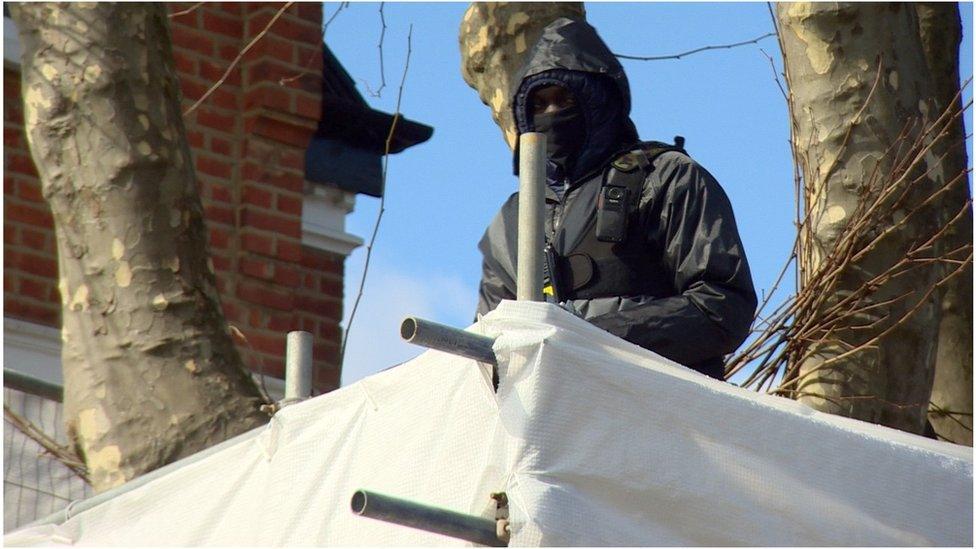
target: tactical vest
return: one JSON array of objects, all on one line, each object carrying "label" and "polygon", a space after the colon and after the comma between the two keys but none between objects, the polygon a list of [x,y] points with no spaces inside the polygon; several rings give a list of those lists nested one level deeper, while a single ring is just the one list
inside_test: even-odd
[{"label": "tactical vest", "polygon": [[[683,148],[684,139],[678,136],[674,145],[654,141],[639,143],[635,148],[615,156],[603,173],[596,215],[585,229],[583,238],[577,246],[563,256],[557,256],[548,248],[546,262],[546,294],[558,301],[607,297],[645,296],[668,297],[677,293],[662,262],[663,250],[652,250],[641,233],[639,219],[639,205],[645,180],[654,169],[653,162],[661,154],[671,151],[687,154]],[[556,277],[549,275],[554,269]]]}]

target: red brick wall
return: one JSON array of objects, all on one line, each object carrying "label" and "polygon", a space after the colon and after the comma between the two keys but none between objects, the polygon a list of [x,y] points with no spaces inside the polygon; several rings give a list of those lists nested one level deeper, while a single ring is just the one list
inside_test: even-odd
[{"label": "red brick wall", "polygon": [[[304,188],[304,151],[320,117],[321,33],[321,3],[293,4],[245,54],[222,83],[195,111],[184,117],[210,234],[210,246],[227,321],[247,338],[237,344],[249,368],[282,378],[286,332],[301,329],[314,334],[315,387],[322,392],[339,386],[338,354],[344,257],[301,245],[301,217]],[[40,195],[40,186],[24,140],[18,68],[5,66],[4,139],[4,299],[5,315],[51,326],[59,326],[60,304],[57,288],[56,253],[50,212]],[[208,3],[170,19],[175,62],[184,95],[183,108],[188,109],[219,79],[253,38],[263,31],[283,4]],[[168,4],[172,15],[192,7],[193,3]]]},{"label": "red brick wall", "polygon": [[57,287],[56,245],[54,239],[51,213],[41,194],[37,172],[29,154],[23,128],[23,111],[20,96],[19,72],[12,70],[5,63],[4,72],[4,306],[4,315],[57,327],[60,322],[60,299]]}]

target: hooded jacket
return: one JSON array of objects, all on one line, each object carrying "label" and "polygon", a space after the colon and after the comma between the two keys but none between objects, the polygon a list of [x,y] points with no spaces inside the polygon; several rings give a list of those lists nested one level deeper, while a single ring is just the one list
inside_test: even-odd
[{"label": "hooded jacket", "polygon": [[[587,299],[570,299],[565,305],[591,323],[630,342],[718,379],[724,375],[723,356],[735,350],[748,334],[757,302],[749,268],[728,198],[712,175],[682,152],[670,151],[657,155],[648,169],[626,237],[627,246],[613,246],[609,261],[597,264],[598,275],[617,268],[643,277],[608,295],[589,295]],[[513,94],[513,108],[519,134],[533,130],[528,96],[538,87],[554,84],[566,86],[574,95],[583,113],[586,136],[575,164],[568,174],[549,163],[546,195],[545,237],[559,255],[567,256],[594,240],[598,198],[611,160],[637,146],[637,134],[629,118],[630,100],[629,86],[622,67],[591,26],[583,22],[562,18],[548,25],[526,61]],[[484,258],[477,313],[486,314],[503,299],[515,299],[518,192],[505,202],[478,244]],[[560,183],[565,187],[562,196],[552,189]]]}]

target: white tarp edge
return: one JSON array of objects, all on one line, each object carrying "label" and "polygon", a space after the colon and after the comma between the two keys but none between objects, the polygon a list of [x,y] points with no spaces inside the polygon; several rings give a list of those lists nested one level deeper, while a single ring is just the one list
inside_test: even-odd
[{"label": "white tarp edge", "polygon": [[195,545],[458,545],[456,540],[358,517],[348,511],[352,491],[362,488],[472,514],[490,515],[490,492],[506,490],[512,505],[513,545],[972,545],[972,450],[873,425],[815,412],[793,401],[746,391],[705,377],[616,338],[546,303],[505,303],[470,329],[495,337],[502,382],[494,396],[485,371],[474,362],[434,351],[340,390],[281,410],[261,433],[69,518],[61,524],[30,527],[4,536],[4,544]]}]

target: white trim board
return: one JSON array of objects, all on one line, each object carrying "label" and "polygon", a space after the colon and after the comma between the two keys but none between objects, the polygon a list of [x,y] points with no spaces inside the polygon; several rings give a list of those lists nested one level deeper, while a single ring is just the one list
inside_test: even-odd
[{"label": "white trim board", "polygon": [[3,38],[3,55],[5,61],[9,61],[20,66],[22,50],[19,40],[18,31],[16,25],[10,17],[4,17]]},{"label": "white trim board", "polygon": [[[46,326],[10,318],[4,318],[3,331],[3,367],[59,386],[63,386],[63,379],[61,367],[61,346],[60,331]],[[285,380],[263,375],[265,385],[272,399],[277,400],[284,398]],[[251,372],[252,378],[260,387],[261,375]]]},{"label": "white trim board", "polygon": [[362,238],[345,232],[345,218],[355,207],[355,194],[319,185],[311,185],[304,194],[302,213],[302,244],[317,249],[347,256],[364,242]]},{"label": "white trim board", "polygon": [[34,323],[4,317],[3,331],[3,367],[57,385],[63,385],[61,366],[61,345],[60,330]]}]

